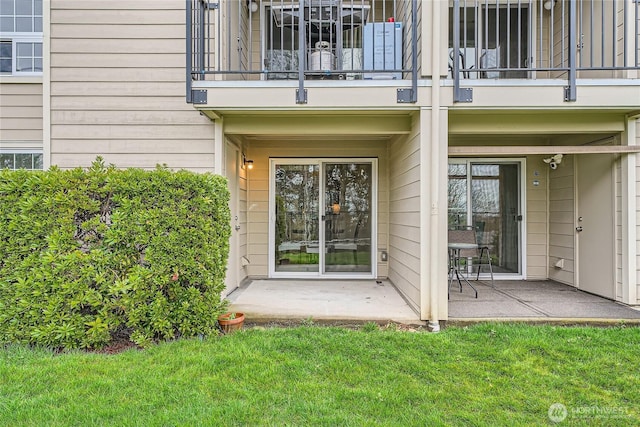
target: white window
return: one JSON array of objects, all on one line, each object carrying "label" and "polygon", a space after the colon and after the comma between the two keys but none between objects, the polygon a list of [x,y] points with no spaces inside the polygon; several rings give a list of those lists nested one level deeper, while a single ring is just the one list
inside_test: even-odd
[{"label": "white window", "polygon": [[0,169],[10,169],[14,170],[18,169],[37,170],[43,170],[43,156],[42,152],[17,151],[11,152],[0,151]]},{"label": "white window", "polygon": [[0,73],[17,75],[42,73],[43,64],[42,41],[42,0],[0,0]]}]

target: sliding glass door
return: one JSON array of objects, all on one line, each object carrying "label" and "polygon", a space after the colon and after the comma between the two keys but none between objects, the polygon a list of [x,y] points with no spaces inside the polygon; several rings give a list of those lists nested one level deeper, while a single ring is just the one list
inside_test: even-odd
[{"label": "sliding glass door", "polygon": [[495,161],[451,159],[449,165],[448,198],[448,228],[471,227],[475,230],[479,244],[489,246],[495,273],[507,275],[522,275],[523,244],[522,240],[523,206],[521,186],[522,161]]},{"label": "sliding glass door", "polygon": [[272,275],[284,277],[358,275],[365,277],[374,277],[375,235],[375,162],[371,160],[288,160],[272,160],[272,177],[270,270]]}]

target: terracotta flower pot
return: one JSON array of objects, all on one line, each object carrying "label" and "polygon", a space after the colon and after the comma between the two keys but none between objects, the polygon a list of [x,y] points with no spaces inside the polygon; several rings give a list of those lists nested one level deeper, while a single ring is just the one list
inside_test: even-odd
[{"label": "terracotta flower pot", "polygon": [[218,321],[224,333],[231,333],[242,328],[243,324],[245,318],[243,313],[237,312],[228,312],[223,314],[218,317]]}]

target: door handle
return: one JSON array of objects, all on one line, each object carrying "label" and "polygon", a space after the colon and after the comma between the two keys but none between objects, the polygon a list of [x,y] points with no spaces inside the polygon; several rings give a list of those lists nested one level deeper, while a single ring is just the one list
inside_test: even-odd
[{"label": "door handle", "polygon": [[577,228],[576,226],[576,231],[579,232],[583,231],[583,227],[582,226],[578,226]]}]

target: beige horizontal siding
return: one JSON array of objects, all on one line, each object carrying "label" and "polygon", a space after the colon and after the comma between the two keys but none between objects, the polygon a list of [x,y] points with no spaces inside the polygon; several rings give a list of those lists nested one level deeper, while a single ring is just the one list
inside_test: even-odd
[{"label": "beige horizontal siding", "polygon": [[[548,169],[549,191],[549,278],[570,285],[575,285],[575,243],[574,239],[575,233],[575,213],[574,156],[566,156],[556,170]],[[555,263],[564,258],[564,268],[556,268]]]},{"label": "beige horizontal siding", "polygon": [[165,9],[175,10],[178,4],[175,0],[136,1],[124,0],[94,1],[72,0],[53,0],[56,10],[63,10],[67,9],[72,10],[85,10],[89,11],[94,10],[148,10],[151,4],[154,9],[159,10],[167,10]]},{"label": "beige horizontal siding", "polygon": [[[175,54],[182,54],[185,49],[185,44],[184,40],[172,39],[130,39],[125,42],[119,39],[101,40],[102,53],[117,54],[129,54],[133,53],[144,54],[151,52],[161,52]],[[60,38],[52,40],[51,49],[51,53],[95,53],[91,50],[95,48],[95,40],[84,38]]]},{"label": "beige horizontal siding", "polygon": [[51,0],[51,163],[64,167],[85,166],[99,155],[117,166],[151,168],[158,164],[198,171],[212,171],[214,166],[214,125],[185,102],[185,2],[180,0],[161,0],[153,2],[131,2],[127,1],[91,2]]},{"label": "beige horizontal siding", "polygon": [[8,148],[8,143],[17,142],[26,143],[32,148],[35,142],[41,150],[43,137],[43,99],[42,95],[43,87],[41,83],[2,83],[0,87],[0,148]]},{"label": "beige horizontal siding", "polygon": [[[108,40],[114,39],[118,39],[124,42],[129,39],[147,39],[151,40],[185,38],[185,32],[184,24],[180,25],[151,25],[148,21],[139,25],[122,25],[118,24],[106,25],[101,25],[102,29],[101,36]],[[97,36],[95,33],[96,25],[82,23],[82,21],[72,24],[67,24],[57,25],[52,21],[51,35],[52,39],[59,38],[80,38],[84,35],[88,39],[93,39]],[[52,7],[58,2],[54,0],[52,0]],[[154,2],[148,2],[149,5]],[[148,15],[152,17],[153,13]]]},{"label": "beige horizontal siding", "polygon": [[[547,209],[548,205],[547,194],[547,172],[548,167],[542,161],[543,156],[528,156],[526,159],[526,216],[527,220],[526,227],[526,258],[524,261],[526,264],[526,280],[542,280],[548,278],[547,241]],[[534,185],[534,181],[537,181],[537,185]]]},{"label": "beige horizontal siding", "polygon": [[389,188],[390,192],[389,203],[389,278],[415,309],[419,311],[420,303],[420,153],[420,137],[419,114],[415,114],[412,124],[412,131],[409,136],[396,138],[389,146]]},{"label": "beige horizontal siding", "polygon": [[[52,8],[51,13],[51,21],[57,24],[75,24],[79,22],[101,25],[108,25],[112,24],[121,25],[147,25],[170,24],[185,24],[185,13],[179,13],[181,9],[177,8],[165,9],[156,9],[153,5],[156,1],[151,2],[147,1],[147,3],[152,3],[149,8],[136,10],[131,8],[127,3],[122,2],[120,9],[103,9],[102,7],[93,10],[89,9],[82,10],[77,8],[69,9]],[[154,11],[150,14],[150,8]],[[181,2],[183,6],[186,2]],[[149,15],[153,15],[151,19]]]},{"label": "beige horizontal siding", "polygon": [[184,84],[185,77],[185,73],[184,69],[176,68],[166,68],[159,67],[151,69],[145,69],[143,73],[134,68],[74,68],[70,69],[64,68],[59,68],[51,70],[51,79],[58,82],[75,82],[79,81],[90,82],[177,82]]}]

